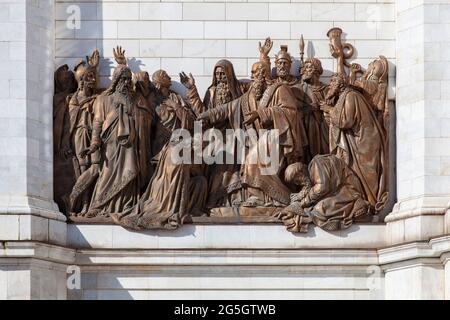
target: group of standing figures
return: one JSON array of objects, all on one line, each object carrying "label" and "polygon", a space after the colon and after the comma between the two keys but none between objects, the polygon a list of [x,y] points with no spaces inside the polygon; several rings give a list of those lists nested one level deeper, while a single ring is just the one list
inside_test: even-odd
[{"label": "group of standing figures", "polygon": [[[61,210],[69,216],[87,221],[102,218],[134,230],[161,228],[174,229],[190,221],[192,216],[207,216],[214,208],[233,207],[255,208],[275,215],[291,232],[306,232],[311,223],[327,230],[347,228],[355,221],[377,214],[385,207],[388,196],[388,152],[389,110],[387,106],[388,63],[384,57],[374,60],[364,72],[360,65],[347,63],[353,52],[353,46],[341,42],[341,29],[333,28],[328,32],[331,54],[337,61],[337,70],[328,85],[320,81],[323,70],[320,60],[314,57],[303,61],[304,42],[300,41],[301,66],[299,78],[291,74],[293,59],[284,45],[275,57],[275,67],[272,71],[269,55],[272,45],[270,38],[259,44],[260,60],[252,65],[251,80],[237,80],[231,61],[219,60],[214,68],[212,83],[201,100],[193,76],[180,73],[180,81],[187,89],[185,98],[171,90],[171,79],[164,70],[155,71],[151,77],[145,71],[132,74],[122,48],[113,49],[117,65],[113,73],[111,85],[105,90],[98,88],[99,51],[95,51],[71,71],[66,64],[55,71],[54,120],[55,198]],[[223,133],[228,129],[257,132],[258,145],[245,145],[247,156],[242,164],[236,161],[214,164],[175,162],[173,155],[183,142],[172,134],[179,128],[193,134],[195,121],[201,122],[203,129],[213,128]],[[270,153],[278,153],[276,171],[269,174],[264,172],[266,164],[254,157],[262,143]],[[268,139],[275,131],[277,140]]]}]

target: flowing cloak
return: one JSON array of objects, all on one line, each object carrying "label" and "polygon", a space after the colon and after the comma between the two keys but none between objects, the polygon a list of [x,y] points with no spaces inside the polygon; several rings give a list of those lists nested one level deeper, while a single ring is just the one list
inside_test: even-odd
[{"label": "flowing cloak", "polygon": [[[289,204],[290,198],[290,191],[281,180],[281,168],[287,164],[298,161],[303,155],[303,144],[301,132],[304,132],[303,123],[299,118],[297,105],[290,88],[281,82],[268,87],[258,105],[253,95],[251,89],[240,98],[208,111],[209,121],[215,123],[228,119],[232,128],[237,129],[241,128],[243,123],[246,119],[246,115],[252,111],[257,111],[260,117],[254,124],[245,126],[245,130],[254,129],[259,133],[259,129],[278,129],[277,136],[279,140],[279,147],[272,144],[269,130],[259,136],[260,143],[250,146],[249,152],[241,169],[241,178],[239,183],[234,183],[227,186],[229,192],[240,185],[259,189],[273,199],[285,204]],[[279,163],[273,164],[277,169],[275,174],[262,174],[260,169],[267,166],[258,160],[258,145],[265,143],[262,147],[269,155],[273,152],[279,152]],[[256,164],[250,163],[256,159]]]},{"label": "flowing cloak", "polygon": [[[189,102],[195,109],[201,112],[217,107],[219,103],[217,99],[217,89],[218,81],[215,74],[217,68],[222,67],[225,71],[228,81],[228,86],[231,95],[231,99],[234,100],[242,96],[249,88],[252,83],[239,81],[236,77],[232,63],[226,59],[222,59],[217,62],[214,68],[213,75],[213,79],[205,94],[203,101],[200,98],[196,87],[194,86],[188,90],[186,95]],[[240,168],[239,164],[214,164],[210,165],[206,168],[208,179],[208,187],[209,193],[208,195],[207,206],[211,208],[227,205],[226,200],[227,191],[225,185],[230,184],[229,180],[235,180]],[[230,129],[229,123],[224,122],[215,124],[214,128],[221,130],[223,137],[225,137],[226,129]]]},{"label": "flowing cloak", "polygon": [[304,200],[305,204],[311,206],[304,210],[309,213],[314,223],[318,226],[326,230],[335,230],[347,228],[352,224],[354,219],[364,216],[368,211],[368,204],[364,199],[364,191],[358,178],[353,171],[349,169],[345,162],[334,155],[318,155],[311,160],[308,169],[312,184],[312,188]]},{"label": "flowing cloak", "polygon": [[67,214],[66,202],[63,200],[64,196],[70,193],[75,182],[75,172],[73,163],[70,159],[66,159],[60,156],[60,150],[69,143],[69,133],[70,129],[68,109],[68,103],[71,93],[68,91],[64,91],[55,94],[53,98],[53,138],[54,146],[53,150],[54,154],[54,169],[53,173],[54,181],[54,199],[58,206],[60,211]]},{"label": "flowing cloak", "polygon": [[132,207],[137,203],[138,193],[138,166],[135,124],[133,114],[135,106],[133,102],[125,103],[118,100],[118,93],[109,94],[104,93],[96,98],[94,105],[94,113],[92,143],[101,141],[101,168],[99,176],[95,186],[90,206],[90,210],[95,210],[102,214],[108,215],[108,214],[121,212]]},{"label": "flowing cloak", "polygon": [[[202,209],[206,199],[207,189],[206,178],[202,175],[198,165],[179,163],[172,161],[172,153],[178,151],[177,146],[184,141],[179,141],[173,137],[165,145],[157,156],[158,163],[154,174],[146,190],[135,207],[128,211],[118,215],[113,215],[114,221],[122,226],[137,230],[146,229],[174,229],[182,225],[188,218],[193,211]],[[156,110],[164,126],[172,132],[180,128],[192,130],[195,116],[192,110],[184,104],[179,96],[172,92],[168,98],[178,103],[178,107],[175,111],[169,110],[163,101]]]},{"label": "flowing cloak", "polygon": [[79,100],[77,93],[75,93],[70,100],[69,105],[70,133],[72,147],[80,165],[82,166],[86,166],[90,164],[90,156],[85,157],[83,158],[79,157],[79,153],[90,146],[92,132],[93,110],[93,106],[96,96],[96,95]]},{"label": "flowing cloak", "polygon": [[320,102],[325,101],[325,97],[328,89],[327,85],[322,84],[322,85],[315,87],[304,83],[303,88],[304,93],[303,102],[304,122],[309,144],[307,150],[307,159],[310,160],[319,154],[327,154],[330,152],[329,147],[329,127],[324,118],[323,113],[320,109]]},{"label": "flowing cloak", "polygon": [[384,143],[385,140],[383,131],[370,105],[362,93],[351,88],[347,88],[340,96],[336,105],[331,111],[330,144],[330,151],[345,162],[356,174],[361,181],[365,196],[371,205],[378,206],[386,200],[386,171]]},{"label": "flowing cloak", "polygon": [[67,91],[64,92],[56,93],[53,98],[53,125],[54,153],[58,153],[63,146],[65,138],[65,135],[69,135],[69,126],[68,101],[72,94]]},{"label": "flowing cloak", "polygon": [[140,190],[145,189],[149,182],[152,175],[151,157],[152,155],[152,126],[154,122],[155,114],[155,103],[152,95],[145,97],[142,93],[138,92],[135,113],[135,120],[137,136],[138,157],[139,163],[139,186]]}]

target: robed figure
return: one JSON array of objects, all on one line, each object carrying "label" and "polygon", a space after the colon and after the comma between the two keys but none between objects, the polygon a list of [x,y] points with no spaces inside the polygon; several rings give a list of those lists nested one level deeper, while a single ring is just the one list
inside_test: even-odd
[{"label": "robed figure", "polygon": [[139,168],[139,187],[142,193],[145,190],[153,173],[151,162],[152,152],[153,130],[155,119],[155,96],[152,83],[151,83],[149,75],[145,70],[136,74],[135,75],[136,99],[135,120],[137,137]]},{"label": "robed figure", "polygon": [[[245,201],[243,205],[249,206],[266,205],[280,203],[288,204],[290,191],[285,185],[280,177],[283,169],[289,163],[299,161],[303,154],[303,145],[299,138],[303,123],[299,118],[295,99],[289,87],[282,83],[271,85],[266,81],[266,71],[264,65],[259,62],[254,64],[254,80],[248,92],[239,98],[228,103],[207,111],[200,117],[205,119],[212,124],[228,120],[232,128],[237,129],[243,128],[248,131],[253,129],[257,135],[263,134],[267,136],[258,136],[258,139],[268,144],[264,148],[268,153],[279,152],[279,162],[275,164],[276,170],[270,174],[264,174],[260,169],[268,164],[259,163],[258,144],[247,145],[249,153],[246,157],[245,161],[241,168],[241,178],[236,183],[226,186],[229,192],[236,188],[243,188]],[[263,133],[260,129],[276,129],[277,135],[280,145],[277,152],[275,148],[279,146],[272,144],[273,140],[269,137],[271,133],[267,131]],[[252,162],[256,159],[256,163]]]},{"label": "robed figure", "polygon": [[74,74],[67,65],[59,66],[54,75],[54,85],[53,108],[53,134],[54,170],[53,174],[55,183],[58,187],[54,189],[54,198],[61,212],[65,213],[69,213],[69,205],[67,202],[66,197],[70,192],[75,182],[76,178],[69,145],[70,137],[70,130],[69,111],[68,106],[70,98],[77,88],[77,83],[75,79]]},{"label": "robed figure", "polygon": [[[181,81],[187,89],[186,95],[189,103],[197,110],[204,111],[216,108],[217,106],[225,104],[242,96],[242,94],[248,90],[250,82],[239,81],[236,77],[232,63],[225,59],[218,61],[214,67],[212,82],[208,88],[204,97],[203,102],[200,98],[192,75],[186,76],[184,73],[180,74]],[[208,180],[208,194],[207,207],[212,208],[216,207],[229,206],[241,200],[239,193],[231,194],[228,198],[226,186],[230,184],[237,179],[240,166],[236,163],[229,164],[227,163],[215,163],[205,167]],[[227,130],[231,128],[228,122],[214,123],[214,128],[220,130],[224,138]],[[226,156],[225,150],[216,150],[219,155]]]},{"label": "robed figure", "polygon": [[94,114],[92,140],[90,148],[84,153],[96,153],[100,158],[101,167],[98,179],[96,183],[90,205],[88,216],[108,215],[132,208],[137,202],[139,193],[138,188],[138,173],[137,142],[134,115],[135,104],[132,92],[132,75],[130,69],[124,65],[118,65],[114,71],[111,87],[98,96],[94,104]]},{"label": "robed figure", "polygon": [[[202,174],[200,165],[186,163],[177,157],[184,144],[190,144],[190,140],[185,141],[174,133],[156,156],[157,166],[147,189],[141,197],[138,204],[130,210],[126,210],[119,214],[112,214],[113,220],[118,224],[134,230],[151,229],[176,229],[190,220],[190,216],[201,214],[206,199],[207,191],[206,179]],[[160,101],[156,111],[159,120],[163,126],[172,133],[180,129],[189,135],[193,133],[194,122],[196,117],[194,112],[183,100],[179,95],[170,90],[170,78],[164,70],[158,70],[153,75],[153,81],[158,91],[157,94]],[[186,148],[191,152],[193,148]]]},{"label": "robed figure", "polygon": [[353,171],[347,166],[345,162],[334,155],[316,155],[308,165],[297,163],[289,165],[285,172],[285,178],[288,182],[301,187],[300,192],[291,194],[291,204],[282,210],[278,215],[287,227],[288,231],[295,232],[307,232],[309,224],[313,223],[323,229],[330,231],[348,228],[352,225],[354,221],[364,217],[371,212],[368,203],[365,199],[364,192],[359,179]]},{"label": "robed figure", "polygon": [[305,128],[308,136],[308,147],[306,148],[307,158],[308,162],[318,154],[327,154],[330,152],[329,147],[329,127],[324,118],[323,113],[320,109],[320,104],[325,101],[328,88],[328,86],[320,81],[320,78],[323,73],[322,65],[320,60],[316,58],[312,58],[307,60],[302,68],[302,94],[302,103],[303,107]]},{"label": "robed figure", "polygon": [[337,101],[334,107],[330,108],[325,107],[330,123],[330,148],[331,152],[344,161],[356,174],[360,180],[367,200],[378,212],[383,206],[387,199],[386,182],[386,178],[385,147],[384,143],[385,139],[383,130],[370,104],[361,92],[347,85],[344,75],[338,74],[332,77],[330,84],[330,90],[328,94],[328,98],[336,98]]}]

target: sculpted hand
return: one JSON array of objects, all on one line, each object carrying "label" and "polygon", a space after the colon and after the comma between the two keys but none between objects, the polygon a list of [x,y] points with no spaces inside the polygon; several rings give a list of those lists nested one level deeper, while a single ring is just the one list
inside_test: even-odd
[{"label": "sculpted hand", "polygon": [[261,42],[259,42],[259,50],[262,55],[267,56],[272,48],[273,44],[273,42],[270,37],[267,37],[265,40],[264,45],[261,45]]},{"label": "sculpted hand", "polygon": [[99,51],[96,49],[95,49],[90,58],[87,59],[90,66],[95,67],[97,67],[99,63]]},{"label": "sculpted hand", "polygon": [[333,107],[326,102],[324,101],[322,102],[320,102],[320,110],[324,112],[325,113],[329,113]]},{"label": "sculpted hand", "polygon": [[362,70],[362,68],[360,64],[356,63],[352,63],[351,66],[351,72],[358,73],[356,72],[361,72]]},{"label": "sculpted hand", "polygon": [[86,156],[91,154],[95,152],[95,151],[99,149],[99,145],[97,144],[91,144],[91,146],[90,147],[83,150],[79,153],[79,156],[82,158],[86,157]]},{"label": "sculpted hand", "polygon": [[257,111],[253,111],[245,115],[250,118],[247,118],[249,119],[245,120],[243,124],[246,125],[251,124],[259,118],[259,115]]},{"label": "sculpted hand", "polygon": [[331,119],[331,115],[330,112],[332,111],[333,107],[328,104],[329,103],[323,102],[321,103],[320,104],[320,110],[323,111],[323,115],[325,120],[327,124],[330,124]]},{"label": "sculpted hand", "polygon": [[179,107],[178,103],[177,103],[174,101],[170,99],[168,99],[163,102],[163,103],[167,108],[168,111],[175,111]]},{"label": "sculpted hand", "polygon": [[117,46],[117,48],[113,48],[113,52],[115,60],[118,64],[123,65],[127,65],[127,61],[125,57],[125,51],[124,49],[123,51],[121,46]]},{"label": "sculpted hand", "polygon": [[338,48],[337,48],[331,44],[330,45],[330,52],[332,56],[333,57],[337,59],[338,58],[342,56],[342,51]]},{"label": "sculpted hand", "polygon": [[190,89],[194,87],[195,85],[195,81],[191,73],[190,72],[188,77],[185,72],[182,72],[179,74],[180,78],[180,82],[188,89]]}]

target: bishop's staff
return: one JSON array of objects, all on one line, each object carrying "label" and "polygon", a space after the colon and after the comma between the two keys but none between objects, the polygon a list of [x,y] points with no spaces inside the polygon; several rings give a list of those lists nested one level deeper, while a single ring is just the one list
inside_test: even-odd
[{"label": "bishop's staff", "polygon": [[341,73],[346,77],[348,76],[345,70],[345,67],[351,68],[350,63],[346,60],[351,59],[354,53],[354,49],[352,45],[348,43],[343,43],[341,37],[342,33],[342,29],[336,27],[331,29],[327,33],[327,35],[330,40],[330,52],[333,57],[337,60],[337,73]]}]

